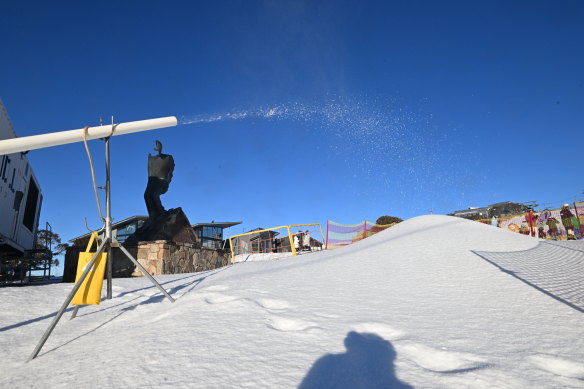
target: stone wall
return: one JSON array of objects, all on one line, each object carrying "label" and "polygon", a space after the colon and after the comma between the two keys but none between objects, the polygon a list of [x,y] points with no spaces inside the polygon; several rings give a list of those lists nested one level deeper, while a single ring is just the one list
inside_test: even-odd
[{"label": "stone wall", "polygon": [[[176,243],[165,241],[154,241],[148,242],[127,243],[123,245],[131,255],[139,261],[142,266],[152,275],[190,273],[210,270],[229,265],[231,257],[229,251],[211,249],[184,243]],[[113,247],[113,277],[123,277],[142,276],[141,270],[140,272],[131,260],[127,258],[121,250]],[[77,260],[80,249],[72,246],[66,253],[63,282],[74,282],[76,276]]]},{"label": "stone wall", "polygon": [[[173,243],[165,241],[155,241],[151,242],[140,242],[137,246],[137,259],[151,275],[190,273],[216,269],[230,264],[230,255],[228,251],[210,249],[189,244],[183,243]],[[131,276],[140,276],[143,274],[136,268]]]}]

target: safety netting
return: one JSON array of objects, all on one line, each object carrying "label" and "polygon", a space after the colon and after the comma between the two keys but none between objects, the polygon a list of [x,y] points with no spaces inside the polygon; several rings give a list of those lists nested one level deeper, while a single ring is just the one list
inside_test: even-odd
[{"label": "safety netting", "polygon": [[530,212],[516,215],[497,217],[481,220],[481,222],[522,234],[548,240],[576,240],[583,239],[584,235],[584,202],[567,204],[558,209]]},{"label": "safety netting", "polygon": [[274,227],[266,229],[258,228],[243,234],[235,235],[229,238],[233,263],[238,262],[279,259],[319,251],[324,249],[324,239],[320,224],[303,224]]},{"label": "safety netting", "polygon": [[348,225],[343,224],[332,221],[327,221],[326,244],[326,249],[333,249],[351,244],[355,242],[372,236],[394,225],[396,223],[385,225],[379,225],[371,222],[365,221],[358,224]]}]

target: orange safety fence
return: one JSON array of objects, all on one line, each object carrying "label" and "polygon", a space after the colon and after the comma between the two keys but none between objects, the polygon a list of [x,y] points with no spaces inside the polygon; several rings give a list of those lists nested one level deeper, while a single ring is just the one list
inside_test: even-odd
[{"label": "orange safety fence", "polygon": [[327,221],[326,238],[326,249],[333,249],[351,244],[357,241],[367,238],[392,226],[397,223],[385,225],[380,225],[366,221],[358,224],[350,225],[345,225],[329,220]]}]

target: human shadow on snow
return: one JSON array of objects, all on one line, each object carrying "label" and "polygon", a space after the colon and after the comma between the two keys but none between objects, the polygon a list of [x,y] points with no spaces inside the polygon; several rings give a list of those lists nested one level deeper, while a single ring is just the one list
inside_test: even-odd
[{"label": "human shadow on snow", "polygon": [[408,389],[413,387],[401,381],[395,376],[394,365],[396,353],[390,342],[374,334],[366,333],[358,333],[351,330],[344,340],[346,352],[341,354],[328,354],[322,357],[315,362],[299,386],[299,389],[334,388],[338,389],[349,388],[367,388],[371,389],[392,388]]}]

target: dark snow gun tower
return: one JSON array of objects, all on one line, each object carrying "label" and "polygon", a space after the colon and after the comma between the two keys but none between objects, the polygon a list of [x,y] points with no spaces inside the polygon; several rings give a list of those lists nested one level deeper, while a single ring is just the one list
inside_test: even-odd
[{"label": "dark snow gun tower", "polygon": [[[111,252],[112,248],[119,248],[156,287],[172,302],[175,301],[135,258],[119,243],[112,236],[111,198],[110,175],[110,137],[115,136],[175,126],[178,124],[175,116],[161,118],[115,124],[112,117],[112,124],[67,131],[4,140],[0,140],[0,155],[15,153],[79,142],[96,139],[103,139],[105,143],[105,167],[106,215],[103,219],[104,225],[100,231],[104,231],[104,238],[90,262],[85,266],[85,270],[76,282],[74,287],[56,315],[28,360],[29,361],[36,357],[93,267],[100,253],[108,252],[107,269],[107,298],[112,299],[112,257]],[[76,314],[78,306],[73,313]]]}]

